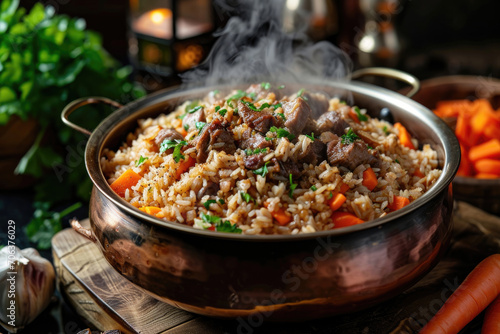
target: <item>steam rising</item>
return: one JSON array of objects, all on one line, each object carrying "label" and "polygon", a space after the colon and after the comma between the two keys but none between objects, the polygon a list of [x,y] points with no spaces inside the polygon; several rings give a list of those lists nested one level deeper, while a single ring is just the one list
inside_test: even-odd
[{"label": "steam rising", "polygon": [[305,34],[307,23],[304,19],[304,27],[296,27],[293,34],[285,33],[283,27],[283,15],[286,0],[268,1],[238,0],[240,1],[219,0],[214,3],[220,10],[232,16],[223,30],[217,33],[218,38],[205,62],[197,68],[182,75],[183,83],[190,85],[212,85],[234,83],[244,83],[264,81],[283,82],[303,82],[309,79],[317,79],[329,80],[346,78],[349,74],[352,66],[348,57],[338,48],[328,42],[321,42],[313,44]]}]

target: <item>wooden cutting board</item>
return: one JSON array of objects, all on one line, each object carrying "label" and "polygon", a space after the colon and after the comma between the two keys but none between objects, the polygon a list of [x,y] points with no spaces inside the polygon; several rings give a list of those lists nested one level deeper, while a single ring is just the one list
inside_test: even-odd
[{"label": "wooden cutting board", "polygon": [[[153,298],[121,276],[107,262],[96,245],[70,229],[59,232],[52,240],[54,262],[58,279],[58,288],[69,304],[96,329],[101,330],[119,329],[125,333],[166,333],[170,334],[191,333],[195,334],[224,333],[288,333],[341,333],[345,334],[364,333],[370,334],[403,333],[417,333],[420,327],[415,321],[423,318],[420,310],[424,309],[434,314],[442,303],[443,291],[460,283],[465,277],[482,259],[493,253],[500,253],[500,217],[490,215],[465,203],[458,203],[454,213],[454,233],[449,250],[439,264],[417,284],[399,296],[386,302],[366,310],[355,313],[300,323],[267,323],[250,326],[240,320],[223,320],[203,317],[180,310]],[[463,333],[472,333],[482,324],[480,315]],[[90,221],[84,220],[81,225],[88,227]]]}]

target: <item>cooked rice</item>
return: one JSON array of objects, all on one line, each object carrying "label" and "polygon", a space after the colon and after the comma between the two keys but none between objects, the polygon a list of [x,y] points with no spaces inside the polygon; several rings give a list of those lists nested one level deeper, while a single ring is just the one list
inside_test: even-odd
[{"label": "cooked rice", "polygon": [[[161,209],[155,216],[168,221],[173,221],[199,228],[206,228],[210,225],[202,221],[202,213],[217,216],[238,226],[244,234],[286,234],[309,233],[333,229],[332,211],[327,203],[332,193],[338,192],[343,182],[351,188],[345,193],[346,200],[339,210],[352,213],[366,221],[386,215],[395,195],[407,197],[412,202],[424,194],[436,181],[442,172],[438,168],[437,153],[428,145],[423,145],[422,150],[413,150],[400,145],[396,131],[390,123],[372,118],[365,122],[356,123],[348,115],[350,108],[335,98],[329,101],[329,110],[337,110],[355,133],[362,130],[382,144],[375,148],[379,152],[380,166],[373,169],[378,176],[378,186],[371,192],[362,184],[364,172],[370,165],[360,165],[352,171],[340,166],[331,166],[326,160],[315,166],[304,162],[302,176],[297,180],[292,180],[299,185],[293,192],[293,198],[289,197],[290,185],[288,180],[277,181],[255,174],[244,166],[245,151],[239,148],[231,156],[223,151],[211,150],[205,163],[198,163],[176,179],[176,172],[183,160],[176,162],[171,154],[157,153],[152,148],[152,141],[161,128],[183,129],[178,117],[184,114],[190,100],[181,105],[172,114],[139,120],[137,131],[128,135],[126,141],[116,152],[105,148],[101,161],[102,170],[110,184],[130,168],[143,176],[138,183],[125,191],[124,200],[138,208],[153,206]],[[275,139],[275,146],[265,155],[264,160],[297,161],[297,157],[313,142],[306,135],[299,135],[294,144],[285,138]],[[227,109],[226,120],[231,121],[234,139],[239,141],[247,128],[225,99],[216,101],[208,97],[202,101],[207,123],[220,116],[215,111],[216,106]],[[221,187],[216,196],[206,195],[199,200],[195,194],[210,182],[214,182]],[[291,216],[291,222],[282,227],[278,224],[272,213],[281,208]],[[186,160],[189,156],[196,158],[195,147],[184,146],[183,151]],[[328,142],[334,136],[329,132],[323,132],[317,140]],[[266,99],[255,103],[257,107],[265,102],[272,104],[275,99],[272,92]],[[198,130],[192,129],[185,138],[193,138],[198,135]],[[241,193],[249,193],[254,200],[247,203]],[[149,158],[137,168],[136,163],[141,156]],[[216,200],[207,207],[203,206],[208,200]],[[425,176],[420,178],[414,174],[417,170]]]}]

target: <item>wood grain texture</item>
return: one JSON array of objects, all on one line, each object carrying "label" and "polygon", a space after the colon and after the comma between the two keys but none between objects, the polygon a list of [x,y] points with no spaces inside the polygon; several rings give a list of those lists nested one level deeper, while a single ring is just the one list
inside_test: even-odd
[{"label": "wood grain texture", "polygon": [[[96,245],[79,235],[71,229],[66,229],[57,234],[52,240],[53,252],[59,280],[58,285],[61,291],[80,314],[100,330],[119,328],[125,332],[148,333],[160,333],[192,319],[196,316],[159,301],[148,295],[117,273],[107,262]],[[88,225],[88,220],[83,223]]]}]

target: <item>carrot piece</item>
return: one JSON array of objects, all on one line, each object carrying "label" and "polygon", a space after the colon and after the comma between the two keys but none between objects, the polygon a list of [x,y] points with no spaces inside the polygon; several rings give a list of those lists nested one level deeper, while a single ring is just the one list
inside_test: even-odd
[{"label": "carrot piece", "polygon": [[480,159],[475,162],[474,165],[475,170],[479,173],[494,174],[498,176],[500,176],[500,160],[490,159]]},{"label": "carrot piece", "polygon": [[148,214],[155,216],[161,211],[161,209],[157,207],[151,206],[145,206],[143,207],[139,207],[138,209]]},{"label": "carrot piece", "polygon": [[474,162],[478,160],[487,158],[494,159],[500,158],[500,141],[497,139],[493,139],[484,143],[470,148],[469,153],[469,157],[470,161]]},{"label": "carrot piece", "polygon": [[176,171],[176,179],[179,180],[182,174],[189,170],[189,168],[190,168],[195,165],[196,161],[195,159],[189,156],[187,159],[180,162],[179,166]]},{"label": "carrot piece", "polygon": [[457,175],[464,176],[471,176],[472,174],[472,166],[468,157],[467,149],[463,146],[465,145],[460,144],[461,155],[461,159],[458,171],[457,170]]},{"label": "carrot piece", "polygon": [[474,176],[474,177],[480,179],[493,179],[500,178],[500,176],[497,174],[480,173],[479,173]]},{"label": "carrot piece", "polygon": [[469,147],[473,146],[475,143],[472,141],[470,124],[470,116],[469,114],[465,112],[461,112],[458,117],[455,130],[455,134],[461,143],[463,143]]},{"label": "carrot piece", "polygon": [[497,298],[500,292],[500,254],[495,254],[490,256],[477,265],[475,269],[471,272],[457,289],[448,299],[438,312],[420,332],[420,334],[453,333],[458,333],[467,324],[486,308],[491,302]]},{"label": "carrot piece", "polygon": [[400,141],[401,144],[406,147],[411,149],[415,149],[415,148],[411,140],[411,136],[407,130],[401,123],[398,122],[394,124],[394,129],[395,127],[398,131],[398,137]]},{"label": "carrot piece", "polygon": [[496,334],[500,333],[500,296],[498,296],[488,307],[485,314],[482,328],[481,333],[484,334]]},{"label": "carrot piece", "polygon": [[353,214],[348,212],[338,211],[334,211],[332,215],[332,220],[334,224],[334,228],[338,228],[350,226],[358,224],[364,223],[364,221]]},{"label": "carrot piece", "polygon": [[372,168],[367,168],[363,173],[363,179],[362,184],[371,191],[377,186],[378,182],[377,177],[374,172]]},{"label": "carrot piece", "polygon": [[419,168],[416,168],[413,174],[415,176],[420,177],[418,178],[422,178],[426,175],[422,173]]},{"label": "carrot piece", "polygon": [[492,113],[482,109],[470,118],[470,125],[471,131],[469,140],[473,145],[477,145],[480,141],[483,134],[484,129],[486,128],[488,124],[492,122]]},{"label": "carrot piece", "polygon": [[327,202],[333,212],[339,209],[346,200],[346,197],[341,193],[336,193],[332,198],[327,201],[329,202]]},{"label": "carrot piece", "polygon": [[273,217],[278,223],[278,225],[283,226],[287,225],[288,224],[292,221],[292,216],[286,213],[286,210],[282,209],[284,208],[279,208],[279,209],[272,212],[271,213],[271,214]]},{"label": "carrot piece", "polygon": [[349,185],[346,184],[342,182],[340,187],[340,191],[339,192],[343,194],[344,194],[350,189]]},{"label": "carrot piece", "polygon": [[138,181],[142,178],[139,174],[135,173],[132,169],[129,169],[126,171],[110,185],[110,186],[114,192],[118,194],[120,197],[124,197],[126,189],[128,189],[137,184]]},{"label": "carrot piece", "polygon": [[408,198],[401,196],[394,196],[393,201],[392,203],[388,205],[388,207],[391,211],[395,211],[400,209],[410,204],[410,202]]},{"label": "carrot piece", "polygon": [[471,108],[472,102],[468,100],[452,100],[448,101],[442,101],[438,102],[434,111],[438,117],[458,117],[459,113],[463,110],[470,110]]},{"label": "carrot piece", "polygon": [[349,115],[354,122],[359,124],[360,122],[360,121],[355,111],[351,108],[350,112],[349,110]]}]

